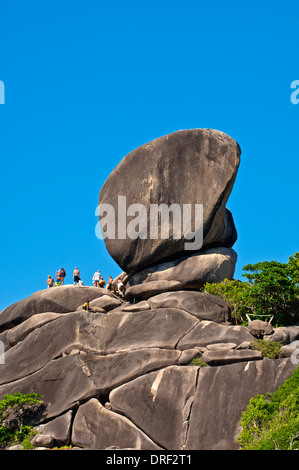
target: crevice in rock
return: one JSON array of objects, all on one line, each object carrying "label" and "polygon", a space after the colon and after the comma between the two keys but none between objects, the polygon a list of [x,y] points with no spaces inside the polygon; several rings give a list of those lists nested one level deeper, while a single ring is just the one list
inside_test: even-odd
[{"label": "crevice in rock", "polygon": [[202,321],[198,319],[198,320],[188,331],[184,332],[180,338],[178,340],[174,347],[174,349],[177,349],[179,342],[188,334]]},{"label": "crevice in rock", "polygon": [[112,408],[111,407],[111,411],[114,413],[124,417],[131,423],[141,432],[146,436],[155,444],[161,448],[161,450],[168,450],[164,447],[151,436],[148,434],[141,428],[136,424],[132,418],[129,418],[125,413],[118,410],[117,411]]},{"label": "crevice in rock", "polygon": [[190,420],[193,406],[196,393],[198,384],[199,376],[201,368],[199,366],[198,368],[195,379],[194,392],[194,396],[192,401],[190,404],[188,415],[186,419],[186,429],[183,441],[181,444],[181,448],[184,449],[185,449],[187,441],[190,424]]}]

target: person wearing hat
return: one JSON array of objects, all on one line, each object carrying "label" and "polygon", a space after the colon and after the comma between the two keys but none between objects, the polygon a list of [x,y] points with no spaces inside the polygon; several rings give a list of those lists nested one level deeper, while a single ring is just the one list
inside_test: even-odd
[{"label": "person wearing hat", "polygon": [[46,282],[47,282],[48,288],[50,288],[54,286],[54,279],[49,275],[48,274],[48,278]]}]

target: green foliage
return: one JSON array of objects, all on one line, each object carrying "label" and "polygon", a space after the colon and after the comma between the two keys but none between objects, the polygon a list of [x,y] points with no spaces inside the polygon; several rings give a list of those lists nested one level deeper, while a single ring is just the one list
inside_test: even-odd
[{"label": "green foliage", "polygon": [[195,358],[191,361],[191,365],[198,366],[202,367],[207,366],[207,362],[206,364],[204,361],[203,362],[201,358]]},{"label": "green foliage", "polygon": [[270,359],[274,359],[278,358],[280,353],[281,347],[283,345],[282,342],[258,339],[255,341],[251,342],[253,348],[261,352],[263,356],[268,358]]},{"label": "green foliage", "polygon": [[237,439],[243,450],[272,450],[279,449],[284,450],[299,449],[299,368],[297,368],[289,379],[272,394],[262,395],[258,395],[250,400],[246,411],[242,413],[240,424],[243,429]]},{"label": "green foliage", "polygon": [[237,324],[242,323],[246,320],[246,314],[252,314],[259,318],[265,315],[269,316],[274,315],[274,321],[277,326],[281,326],[291,324],[294,318],[294,314],[299,313],[299,254],[298,252],[289,258],[288,263],[281,263],[274,261],[267,261],[254,264],[249,264],[243,267],[244,275],[247,281],[231,280],[226,279],[220,283],[208,283],[204,286],[206,292],[222,297],[228,304],[230,308],[232,320]]},{"label": "green foliage", "polygon": [[9,409],[14,409],[23,410],[26,405],[40,403],[42,402],[38,399],[42,397],[42,396],[36,393],[26,394],[22,394],[18,392],[12,395],[5,394],[0,402],[0,420],[2,420],[6,411],[6,415]]},{"label": "green foliage", "polygon": [[250,287],[248,283],[237,280],[230,280],[226,279],[220,283],[205,283],[205,291],[209,293],[220,297],[224,299],[227,303],[230,309],[231,313],[232,320],[237,324],[243,322],[246,314],[251,308],[247,306],[249,295],[249,291]]},{"label": "green foliage", "polygon": [[290,277],[293,281],[295,283],[298,285],[299,283],[299,252],[296,252],[294,255],[289,257],[288,266],[288,273]]},{"label": "green foliage", "polygon": [[[6,446],[10,444],[15,444],[26,440],[32,431],[32,426],[28,425],[23,425],[22,416],[25,409],[28,406],[43,403],[38,399],[42,396],[36,393],[26,394],[22,394],[18,392],[12,395],[6,394],[0,402],[0,447]],[[10,414],[12,414],[15,422],[13,426],[10,426],[9,419]]]},{"label": "green foliage", "polygon": [[286,323],[286,314],[289,309],[289,304],[299,296],[299,287],[291,276],[293,272],[296,276],[296,271],[289,263],[285,264],[274,261],[255,263],[254,265],[249,264],[243,267],[243,271],[249,271],[243,275],[248,281],[250,285],[250,292],[252,305],[256,313],[274,314],[276,322],[280,324]]}]

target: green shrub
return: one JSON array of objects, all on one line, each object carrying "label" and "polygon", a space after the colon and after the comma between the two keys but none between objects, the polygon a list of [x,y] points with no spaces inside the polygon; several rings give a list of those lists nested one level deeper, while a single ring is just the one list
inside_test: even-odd
[{"label": "green shrub", "polygon": [[284,450],[299,450],[299,368],[297,368],[289,379],[272,394],[262,395],[258,395],[250,400],[246,411],[242,413],[240,424],[242,429],[240,434],[237,439],[243,450],[273,450],[277,449]]},{"label": "green shrub", "polygon": [[195,358],[191,361],[191,365],[195,366],[199,366],[202,367],[207,366],[207,363],[203,362],[201,358]]},{"label": "green shrub", "polygon": [[25,441],[32,432],[32,426],[28,423],[24,424],[23,421],[24,416],[30,407],[36,405],[43,403],[38,399],[42,396],[36,393],[26,394],[22,394],[18,392],[12,395],[4,395],[3,399],[0,402],[0,447],[4,447],[8,445],[15,444]]},{"label": "green shrub", "polygon": [[266,357],[270,359],[275,359],[279,357],[280,351],[281,350],[282,342],[257,339],[251,343],[254,349],[260,351],[264,357]]}]

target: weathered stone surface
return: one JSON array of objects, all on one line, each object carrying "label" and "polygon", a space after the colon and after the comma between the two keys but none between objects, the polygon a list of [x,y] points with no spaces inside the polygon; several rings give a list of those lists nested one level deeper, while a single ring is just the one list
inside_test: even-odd
[{"label": "weathered stone surface", "polygon": [[93,355],[69,355],[50,362],[44,367],[34,373],[23,378],[0,386],[0,398],[5,394],[11,394],[16,392],[27,393],[35,392],[44,395],[43,402],[47,405],[46,414],[48,419],[55,417],[75,407],[80,402],[100,394],[105,394],[113,388],[118,386],[148,372],[174,364],[178,363],[181,351],[156,348],[141,349],[103,356]]},{"label": "weathered stone surface", "polygon": [[294,341],[287,345],[282,346],[280,350],[280,355],[278,356],[282,358],[286,357],[290,357],[294,364],[296,363],[299,364],[299,341],[297,340]]},{"label": "weathered stone surface", "polygon": [[40,434],[36,434],[31,440],[32,445],[33,445],[36,447],[41,447],[52,448],[54,445],[54,439],[52,436],[48,435]]},{"label": "weathered stone surface", "polygon": [[264,335],[268,335],[272,333],[273,331],[273,327],[270,323],[259,320],[252,320],[254,321],[250,321],[248,325],[248,329],[250,333],[251,334],[256,337],[263,337]]},{"label": "weathered stone surface", "polygon": [[284,344],[288,344],[296,340],[299,340],[299,327],[298,325],[294,325],[292,326],[288,326],[284,327],[274,328],[274,332],[270,335],[263,338],[272,341],[279,341],[283,343]]},{"label": "weathered stone surface", "polygon": [[215,344],[210,344],[206,346],[207,350],[212,351],[227,350],[231,349],[235,349],[237,345],[235,344],[237,343],[213,343]]},{"label": "weathered stone surface", "polygon": [[1,367],[0,384],[7,383],[33,373],[64,353],[69,353],[73,350],[80,350],[91,353],[108,354],[123,350],[146,348],[157,348],[174,349],[182,334],[186,334],[198,321],[195,317],[178,309],[160,309],[133,313],[119,312],[112,314],[96,314],[84,312],[75,312],[64,315],[34,330],[5,354],[5,363]]},{"label": "weathered stone surface", "polygon": [[208,282],[221,282],[225,279],[231,279],[233,278],[237,257],[236,253],[233,249],[224,247],[216,247],[189,254],[185,254],[173,260],[166,261],[145,268],[131,276],[127,284],[128,287],[155,281],[171,281],[175,280],[181,283],[182,288],[194,289],[198,289]]},{"label": "weathered stone surface", "polygon": [[125,294],[126,300],[141,299],[148,299],[148,298],[161,293],[171,291],[180,290],[182,286],[180,282],[176,281],[167,281],[164,280],[160,281],[154,281],[148,282],[144,284],[141,284],[126,288]]},{"label": "weathered stone surface", "polygon": [[19,325],[9,330],[7,334],[7,341],[10,347],[15,345],[21,341],[25,339],[26,336],[36,329],[58,318],[63,314],[59,314],[50,312],[48,313],[36,314],[26,320]]},{"label": "weathered stone surface", "polygon": [[178,365],[182,365],[189,364],[194,358],[198,358],[202,356],[202,354],[200,350],[195,348],[193,349],[183,350],[178,362],[180,364]]},{"label": "weathered stone surface", "polygon": [[222,325],[209,321],[201,321],[186,335],[178,343],[177,347],[181,350],[205,346],[215,343],[235,343],[238,345],[245,341],[254,341],[255,339],[249,332],[247,328],[243,326],[232,326]]},{"label": "weathered stone surface", "polygon": [[76,287],[67,285],[65,286],[42,290],[34,293],[29,297],[15,303],[0,312],[0,331],[11,327],[17,325],[25,320],[35,314],[48,312],[61,313],[65,313],[74,311],[81,305],[88,300],[90,301],[107,294],[107,290],[105,289],[94,287]]},{"label": "weathered stone surface", "polygon": [[[299,353],[296,354],[298,326],[279,328],[263,338],[282,338],[287,345],[280,352],[288,359],[262,360],[261,353],[250,348],[255,338],[246,327],[201,320],[204,311],[225,319],[227,311],[221,300],[200,292],[175,291],[155,296],[135,304],[123,304],[103,314],[83,311],[35,313],[20,324],[2,332],[0,338],[5,344],[5,363],[0,366],[0,400],[4,394],[36,392],[42,394],[44,403],[34,418],[34,425],[44,423],[36,429],[46,439],[36,442],[41,450],[46,446],[71,444],[97,448],[145,449],[149,448],[182,449],[237,449],[238,421],[250,398],[256,394],[274,391],[292,372],[297,365]],[[196,357],[207,363],[207,367],[190,366],[190,362]],[[96,399],[90,407],[83,408],[92,399]],[[78,419],[74,428],[72,411]],[[55,288],[58,298],[63,288]]]},{"label": "weathered stone surface", "polygon": [[262,354],[258,351],[248,349],[246,350],[221,349],[220,349],[216,349],[218,350],[213,350],[202,353],[202,361],[206,363],[211,366],[223,365],[246,361],[246,362],[254,360],[259,360],[263,359]]},{"label": "weathered stone surface", "polygon": [[80,406],[75,418],[73,427],[72,440],[73,444],[91,449],[105,449],[109,447],[120,448],[125,448],[149,450],[158,450],[161,448],[152,441],[139,429],[125,417],[117,414],[112,411],[108,410],[100,404],[98,400],[93,398],[86,403]]},{"label": "weathered stone surface", "polygon": [[[240,148],[234,140],[222,132],[210,129],[193,129],[191,130],[181,130],[154,140],[134,150],[123,159],[110,175],[100,191],[99,204],[111,204],[115,210],[115,223],[116,239],[105,239],[108,252],[125,272],[132,273],[168,257],[184,253],[186,239],[180,228],[177,234],[172,222],[170,224],[170,237],[166,239],[149,237],[148,226],[151,204],[178,204],[182,210],[183,204],[203,204],[204,209],[203,214],[203,247],[214,246],[231,247],[236,240],[237,236],[231,213],[225,207],[234,183],[240,160]],[[117,236],[119,232],[118,221],[119,212],[118,205],[118,196],[126,196],[126,207],[136,203],[144,205],[147,212],[147,221],[140,223],[139,230],[140,235],[136,240],[126,234],[123,239]],[[127,210],[122,208],[119,215],[125,214]]]},{"label": "weathered stone surface", "polygon": [[219,297],[204,292],[188,291],[180,291],[176,292],[170,292],[161,294],[148,299],[148,305],[152,308],[178,308],[191,314],[202,320],[210,320],[218,323],[227,321],[229,318],[229,309],[227,303]]},{"label": "weathered stone surface", "polygon": [[125,304],[121,307],[121,311],[126,312],[133,312],[149,310],[151,308],[146,300],[143,301],[141,301],[135,304],[129,303],[129,302]]},{"label": "weathered stone surface", "polygon": [[198,321],[195,317],[181,310],[173,308],[167,308],[136,312],[122,312],[115,314],[111,312],[107,315],[114,321],[119,317],[116,329],[107,326],[107,335],[105,343],[105,349],[106,353],[114,352],[125,349],[133,349],[148,347],[158,347],[170,349],[174,349],[182,336],[188,333]]},{"label": "weathered stone surface", "polygon": [[273,393],[292,373],[296,366],[288,359],[282,359],[276,360],[265,359],[261,360],[216,367],[206,367],[200,368],[194,401],[191,412],[189,428],[186,444],[186,450],[233,450],[239,448],[236,438],[240,431],[238,423],[241,417],[241,412],[245,410],[251,397],[260,394]]},{"label": "weathered stone surface", "polygon": [[68,356],[49,362],[46,366],[32,374],[25,377],[0,386],[0,395],[1,399],[5,394],[12,394],[17,392],[24,393],[38,393],[44,396],[43,401],[46,405],[46,418],[49,419],[56,417],[69,410],[77,407],[79,403],[97,395],[98,391],[90,378],[88,369],[86,368],[81,355]]},{"label": "weathered stone surface", "polygon": [[160,446],[167,449],[181,449],[185,442],[186,436],[188,429],[188,419],[195,392],[198,368],[191,366],[172,366],[138,378],[131,382],[113,390],[110,394],[109,398],[113,411],[123,414],[132,421]]},{"label": "weathered stone surface", "polygon": [[89,303],[90,307],[98,307],[103,309],[107,312],[116,308],[122,304],[120,300],[115,298],[110,295],[104,295],[100,297],[93,300]]},{"label": "weathered stone surface", "polygon": [[93,381],[97,389],[101,393],[106,393],[112,389],[154,370],[177,364],[181,355],[181,351],[168,349],[154,348],[144,348],[133,351],[128,351],[99,357],[95,355],[88,355],[84,357],[84,363],[90,372]]},{"label": "weathered stone surface", "polygon": [[54,440],[55,445],[60,447],[64,445],[69,445],[70,442],[73,411],[71,410],[45,424],[38,426],[36,429],[39,434],[51,436]]}]

